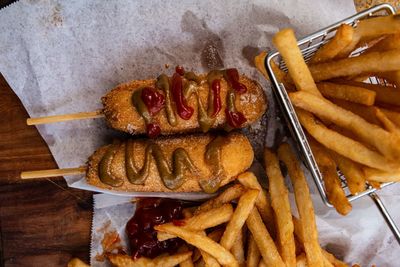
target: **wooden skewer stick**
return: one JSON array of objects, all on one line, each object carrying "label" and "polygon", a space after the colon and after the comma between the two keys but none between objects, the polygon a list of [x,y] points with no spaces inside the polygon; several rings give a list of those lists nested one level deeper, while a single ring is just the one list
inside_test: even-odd
[{"label": "wooden skewer stick", "polygon": [[55,169],[46,170],[30,171],[21,172],[21,176],[20,174],[21,179],[27,179],[44,178],[61,176],[76,175],[82,174],[86,173],[87,166],[82,166],[81,167],[75,168]]},{"label": "wooden skewer stick", "polygon": [[87,112],[83,112],[70,114],[58,115],[42,117],[34,118],[28,118],[27,121],[27,125],[33,125],[46,124],[59,122],[75,120],[86,119],[97,118],[104,117],[102,110],[95,110],[97,111]]}]

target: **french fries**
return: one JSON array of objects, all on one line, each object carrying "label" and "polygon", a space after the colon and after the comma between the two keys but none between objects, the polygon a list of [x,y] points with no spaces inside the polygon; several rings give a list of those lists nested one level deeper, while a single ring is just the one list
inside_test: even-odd
[{"label": "french fries", "polygon": [[259,190],[260,192],[257,199],[255,204],[264,222],[267,226],[268,231],[270,232],[271,236],[274,236],[275,234],[274,216],[270,201],[269,200],[267,195],[262,188],[258,181],[256,176],[250,172],[246,172],[238,175],[238,181],[244,186],[248,188]]},{"label": "french fries", "polygon": [[[228,204],[225,204],[220,207],[212,209],[202,213],[200,213],[190,218],[182,220],[183,228],[194,231],[201,231],[221,224],[227,222],[232,219],[233,211],[232,205]],[[160,232],[162,233],[158,233],[157,237],[159,241],[163,241],[175,237],[175,236],[164,233]]]},{"label": "french fries", "polygon": [[250,189],[240,197],[237,207],[231,218],[221,239],[220,242],[221,245],[228,250],[232,249],[233,244],[246,221],[246,220],[254,206],[256,200],[259,194],[259,190]]},{"label": "french fries", "polygon": [[289,73],[292,78],[295,85],[298,90],[303,90],[319,96],[321,95],[316,86],[313,80],[311,73],[304,60],[300,50],[297,44],[296,38],[292,29],[283,29],[275,35],[273,39],[273,43],[280,53],[286,64]]},{"label": "french fries", "polygon": [[340,214],[345,215],[351,211],[352,207],[350,203],[347,199],[337,174],[337,167],[335,162],[326,149],[315,141],[310,139],[310,145],[322,175],[328,199],[330,202]]},{"label": "french fries", "polygon": [[356,162],[375,168],[388,171],[392,171],[397,169],[397,164],[394,163],[388,160],[380,154],[368,148],[361,143],[349,138],[329,129],[320,122],[316,120],[312,114],[300,109],[295,110],[302,125],[312,137],[314,137],[319,143],[341,155],[349,158]]},{"label": "french fries", "polygon": [[[264,64],[266,56],[267,56],[267,52],[264,51],[262,52],[254,58],[254,63],[256,67],[264,77],[265,79],[269,80],[269,77],[266,69]],[[277,72],[280,73],[282,72]]]},{"label": "french fries", "polygon": [[279,159],[283,161],[286,166],[294,188],[294,192],[303,232],[304,238],[304,246],[307,258],[308,267],[319,266],[323,266],[323,256],[318,241],[318,233],[316,227],[314,211],[306,179],[295,156],[290,148],[289,144],[285,143],[278,148],[278,153]]},{"label": "french fries", "polygon": [[367,106],[359,104],[353,103],[347,101],[335,99],[332,99],[332,102],[341,107],[361,117],[368,122],[369,122],[378,126],[381,126],[380,120],[376,117],[375,111],[373,107],[371,106]]},{"label": "french fries", "polygon": [[366,19],[359,22],[354,32],[353,39],[351,43],[342,51],[338,54],[338,58],[346,57],[363,41],[369,40],[383,35],[390,34],[395,34],[400,32],[400,21],[398,15],[393,15],[389,16],[379,17],[374,18]]},{"label": "french fries", "polygon": [[378,108],[375,108],[375,114],[376,116],[380,121],[386,130],[390,132],[399,136],[400,135],[400,131],[398,127],[387,117],[387,115]]},{"label": "french fries", "polygon": [[317,83],[317,87],[323,96],[330,98],[340,99],[352,102],[369,106],[373,105],[375,103],[375,99],[377,92],[360,87],[350,85],[342,84],[337,84],[329,82],[321,82]]},{"label": "french fries", "polygon": [[[189,257],[189,258],[183,261],[179,264],[179,267],[194,267],[193,262],[191,257]],[[181,246],[178,250],[178,252],[188,252],[189,250],[187,246],[185,245]]]},{"label": "french fries", "polygon": [[370,181],[381,182],[381,183],[386,182],[396,182],[400,181],[400,170],[399,170],[392,172],[387,172],[371,168],[365,167],[364,166],[363,170],[365,174],[366,180]]},{"label": "french fries", "polygon": [[391,159],[396,159],[400,157],[400,138],[392,134],[373,124],[369,123],[359,116],[340,107],[325,99],[306,92],[296,92],[294,93],[290,93],[289,96],[293,104],[298,107],[308,111],[324,119],[334,123],[339,126],[350,130],[355,134],[363,141],[372,145],[384,155]]},{"label": "french fries", "polygon": [[208,201],[203,203],[195,212],[195,214],[209,210],[213,208],[216,208],[222,206],[222,205],[230,202],[235,199],[239,198],[243,193],[245,189],[242,185],[238,184],[237,183],[236,185],[229,187],[215,198],[211,199]]},{"label": "french fries", "polygon": [[277,233],[279,248],[283,260],[287,267],[296,266],[296,257],[295,250],[296,252],[293,230],[294,232],[293,225],[290,205],[288,191],[284,183],[284,179],[282,175],[277,157],[271,150],[265,148],[264,153],[264,159],[266,168],[266,172],[269,179],[269,190],[271,197],[272,207],[276,216],[277,229],[278,229]]},{"label": "french fries", "polygon": [[366,73],[379,73],[400,70],[400,49],[391,50],[382,52],[373,52],[368,54],[355,57],[347,58],[329,62],[311,65],[309,67],[309,71],[311,72],[312,76],[316,82],[341,77],[350,76],[354,76]]},{"label": "french fries", "polygon": [[332,151],[331,150],[331,154],[333,154],[333,158],[340,169],[346,178],[347,184],[351,193],[351,194],[356,195],[361,192],[365,190],[366,184],[365,186],[366,179],[365,181],[365,176],[360,165],[347,158],[340,155]]},{"label": "french fries", "polygon": [[235,258],[236,258],[238,262],[240,267],[244,267],[246,263],[246,261],[244,253],[244,238],[243,229],[241,232],[240,230],[235,241],[232,247],[231,251]]},{"label": "french fries", "polygon": [[[332,264],[336,267],[347,267],[348,265],[343,262],[339,260],[333,255],[323,249],[322,248],[322,253],[324,257],[324,266],[330,266],[330,264]],[[304,243],[304,236],[301,222],[297,218],[293,216],[294,231],[297,239],[299,240],[301,245]]]},{"label": "french fries", "polygon": [[[289,174],[293,177],[297,208],[302,217],[303,223],[297,222],[291,214],[287,188],[285,187],[278,160],[274,153],[266,148],[265,157],[266,169],[268,173],[273,210],[275,214],[277,235],[275,240],[269,233],[265,223],[261,217],[256,204],[263,190],[253,173],[245,173],[239,176],[240,180],[247,187],[233,185],[201,207],[211,207],[195,213],[191,212],[196,207],[186,208],[184,220],[153,226],[159,236],[166,234],[170,237],[177,237],[184,240],[188,245],[181,246],[175,255],[162,255],[154,259],[143,258],[133,259],[129,255],[113,254],[107,255],[111,263],[117,266],[174,266],[178,264],[183,267],[198,266],[283,266],[297,266],[296,259],[296,243],[300,252],[304,250],[307,256],[307,266],[313,266],[313,261],[309,262],[309,258],[322,257],[323,266],[332,266],[330,261],[335,258],[320,248],[318,243],[315,225],[313,211],[308,188],[306,184],[302,173],[293,173],[291,168],[295,168],[297,172],[301,172],[297,161],[290,156]],[[231,202],[239,199],[233,212]],[[215,228],[216,222],[228,222],[225,226],[223,224]],[[283,144],[280,148],[280,153],[286,153]],[[295,243],[294,234],[300,235]],[[288,164],[287,160],[283,157],[284,163]],[[305,213],[309,218],[303,218]],[[247,254],[243,252],[247,247]]]},{"label": "french fries", "polygon": [[319,63],[325,62],[332,59],[345,49],[349,45],[350,45],[353,39],[354,28],[346,24],[342,24],[338,29],[334,37],[330,40],[318,50],[310,60],[310,64]]},{"label": "french fries", "polygon": [[114,266],[119,267],[156,267],[158,266],[173,267],[190,258],[193,252],[186,252],[184,253],[180,253],[173,255],[169,256],[161,256],[154,259],[150,259],[148,258],[142,257],[138,259],[132,259],[132,257],[128,255],[116,254],[111,254],[107,256],[109,260]]},{"label": "french fries", "polygon": [[249,229],[252,234],[261,254],[262,258],[267,265],[280,267],[280,266],[284,267],[285,265],[276,247],[274,242],[265,226],[262,221],[261,217],[257,209],[253,208],[248,217],[246,223]]},{"label": "french fries", "polygon": [[154,227],[158,231],[168,233],[176,236],[184,240],[188,243],[204,251],[212,256],[217,259],[220,264],[230,266],[234,266],[232,267],[238,266],[238,262],[230,252],[220,245],[208,237],[198,233],[187,230],[181,227],[170,224],[165,224],[156,226]]},{"label": "french fries", "polygon": [[385,86],[373,84],[363,83],[365,82],[348,81],[340,80],[339,83],[365,89],[370,91],[374,91],[376,94],[376,102],[379,103],[395,105],[400,105],[400,91],[396,88]]},{"label": "french fries", "polygon": [[248,244],[247,251],[247,258],[246,267],[257,267],[259,263],[261,257],[260,252],[254,239],[252,234],[249,234]]}]

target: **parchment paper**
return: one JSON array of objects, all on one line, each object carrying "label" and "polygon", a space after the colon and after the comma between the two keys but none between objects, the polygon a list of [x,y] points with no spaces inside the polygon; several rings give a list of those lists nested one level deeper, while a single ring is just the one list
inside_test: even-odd
[{"label": "parchment paper", "polygon": [[[365,199],[359,201],[353,202],[353,211],[345,217],[339,215],[333,210],[327,210],[325,206],[321,203],[319,195],[312,195],[314,206],[317,217],[317,225],[319,233],[319,238],[321,246],[333,254],[338,258],[350,264],[358,263],[362,266],[371,266],[375,263],[377,267],[398,266],[397,263],[399,252],[399,246],[376,208],[371,204],[371,200]],[[135,204],[131,203],[132,198],[128,197],[114,196],[106,194],[98,194],[94,196],[94,214],[93,218],[90,260],[91,258],[91,266],[96,267],[108,266],[106,261],[100,261],[96,260],[96,256],[103,253],[101,242],[104,236],[104,226],[107,225],[107,231],[117,231],[121,239],[122,246],[126,248],[128,243],[125,228],[127,221],[133,216],[135,209]],[[399,213],[395,213],[395,209],[399,207],[400,196],[390,196],[385,198],[385,203],[390,208],[390,212],[394,214],[393,219],[399,222],[400,218]],[[296,215],[294,196],[290,193],[291,206]]]},{"label": "parchment paper", "polygon": [[[252,1],[151,1],[147,0],[131,1],[86,1],[22,0],[0,11],[0,71],[24,104],[30,116],[34,117],[94,110],[101,108],[100,97],[117,84],[131,80],[153,78],[164,71],[170,74],[173,70],[165,70],[165,63],[173,67],[178,64],[201,73],[212,67],[235,67],[262,84],[269,99],[270,108],[263,121],[247,131],[259,159],[263,143],[271,146],[274,142],[276,129],[282,129],[282,122],[277,119],[277,113],[269,85],[252,66],[252,58],[261,49],[270,49],[273,34],[283,27],[293,27],[299,38],[353,14],[355,10],[351,0],[321,1],[292,0]],[[366,263],[375,263],[381,266],[391,266],[394,255],[399,254],[399,248],[378,212],[366,198],[355,203],[354,211],[347,218],[339,218],[332,209],[326,213],[319,213],[319,224],[325,226],[319,236],[353,259],[357,258]],[[96,148],[122,135],[112,130],[107,130],[103,118],[46,125],[38,127],[60,168],[82,166]],[[393,192],[398,192],[398,186],[382,190],[381,195],[388,194],[384,199],[397,222],[399,222],[400,208],[398,197],[393,196]],[[70,186],[93,191],[104,191],[87,185],[83,177],[65,177]],[[322,205],[320,199],[315,197],[315,206]],[[316,193],[314,183],[310,181],[311,190]],[[321,211],[327,211],[326,206],[321,206]],[[357,210],[357,205],[364,208]]]}]

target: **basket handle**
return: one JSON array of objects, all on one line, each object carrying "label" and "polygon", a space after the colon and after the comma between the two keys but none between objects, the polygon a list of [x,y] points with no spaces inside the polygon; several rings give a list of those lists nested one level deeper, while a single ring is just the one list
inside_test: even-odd
[{"label": "basket handle", "polygon": [[379,196],[374,192],[368,194],[375,203],[385,220],[399,244],[400,246],[400,231],[396,224],[390,215]]}]

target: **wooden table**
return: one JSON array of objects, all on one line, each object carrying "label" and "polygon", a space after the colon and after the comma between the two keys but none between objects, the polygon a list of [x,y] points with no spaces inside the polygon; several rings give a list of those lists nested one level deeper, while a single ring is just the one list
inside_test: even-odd
[{"label": "wooden table", "polygon": [[[28,127],[25,122],[28,115],[17,97],[0,74],[0,225],[0,266],[53,266],[65,266],[71,257],[78,257],[89,263],[89,255],[90,233],[92,213],[92,193],[68,188],[62,177],[50,180],[20,181],[19,176],[20,170],[28,170],[58,168],[47,146],[39,134],[35,127]],[[355,0],[358,10],[369,6],[384,1],[378,0]],[[0,6],[13,1],[7,0],[0,0]],[[399,0],[391,1],[398,6]]]},{"label": "wooden table", "polygon": [[26,125],[27,114],[19,100],[0,74],[0,97],[1,101],[0,110],[0,266],[65,266],[71,257],[79,257],[88,262],[89,256],[90,233],[92,213],[92,193],[68,188],[63,178],[49,180],[21,181],[19,177],[20,170],[28,170],[58,168],[48,148],[35,127],[30,127]]}]

